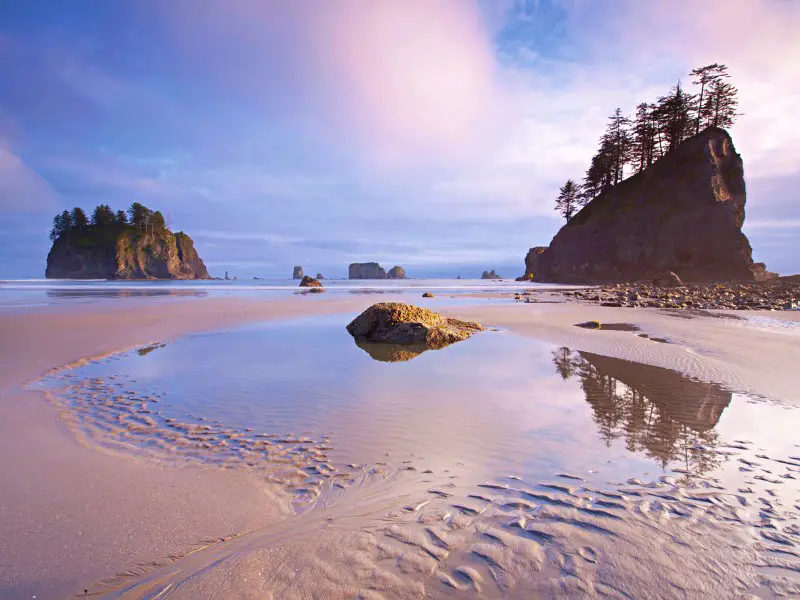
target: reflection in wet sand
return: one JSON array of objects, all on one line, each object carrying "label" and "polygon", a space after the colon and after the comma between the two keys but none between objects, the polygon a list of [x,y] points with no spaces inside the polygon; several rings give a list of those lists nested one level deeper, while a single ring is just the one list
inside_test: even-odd
[{"label": "reflection in wet sand", "polygon": [[371,342],[365,341],[361,339],[355,339],[355,344],[370,355],[374,360],[381,362],[401,362],[408,361],[418,356],[429,349],[424,343],[420,344],[391,344]]},{"label": "reflection in wet sand", "polygon": [[206,291],[200,290],[170,288],[158,289],[134,289],[136,288],[116,289],[90,288],[80,289],[66,289],[50,288],[46,290],[46,297],[54,299],[78,299],[111,298],[178,297],[204,297],[208,295]]},{"label": "reflection in wet sand", "polygon": [[[91,588],[91,592],[117,597],[205,598],[212,589],[216,597],[503,598],[738,598],[757,591],[761,597],[800,594],[800,529],[797,503],[800,457],[774,455],[745,440],[720,440],[720,418],[737,410],[734,395],[718,386],[687,379],[676,372],[564,348],[556,350],[499,332],[414,360],[421,348],[360,344],[356,350],[337,322],[329,334],[315,324],[279,329],[199,336],[112,357],[81,369],[53,374],[52,394],[66,409],[77,431],[108,449],[251,471],[293,498],[297,516],[268,528],[217,542],[189,555],[141,566]],[[630,476],[635,461],[658,464],[660,477]],[[739,488],[724,485],[719,473],[731,471],[743,478]],[[359,447],[369,447],[378,459],[355,464]],[[775,418],[776,408],[764,404],[763,418]],[[205,405],[199,396],[220,396]],[[287,433],[286,424],[304,433]],[[179,375],[181,386],[169,387]]]},{"label": "reflection in wet sand", "polygon": [[714,384],[695,381],[670,370],[584,352],[573,352],[563,347],[553,352],[553,361],[557,372],[564,379],[575,377],[579,379],[587,401],[592,408],[599,433],[609,446],[612,440],[623,438],[629,451],[642,452],[658,461],[664,469],[671,462],[680,462],[688,475],[703,475],[718,467],[721,460],[714,450],[718,442],[718,434],[714,429],[725,409],[730,405],[732,393]]}]

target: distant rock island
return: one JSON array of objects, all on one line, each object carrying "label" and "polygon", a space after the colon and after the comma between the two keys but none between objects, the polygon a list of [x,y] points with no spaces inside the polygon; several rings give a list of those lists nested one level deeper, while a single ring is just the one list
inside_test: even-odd
[{"label": "distant rock island", "polygon": [[403,267],[395,266],[387,272],[381,265],[375,262],[368,262],[366,263],[353,263],[349,265],[349,279],[405,279],[406,275]]},{"label": "distant rock island", "polygon": [[113,212],[108,205],[99,205],[93,212],[91,220],[81,208],[63,212],[55,217],[50,237],[53,243],[47,258],[46,278],[58,279],[210,279],[209,274],[190,237],[182,232],[174,233],[167,228],[163,215],[135,202],[127,213],[123,211]]},{"label": "distant rock island", "polygon": [[487,271],[485,270],[482,274],[481,279],[488,279],[497,280],[502,279],[502,277],[496,273],[494,269],[490,270],[492,271]]},{"label": "distant rock island", "polygon": [[294,266],[292,278],[297,280],[298,279],[303,279],[304,275],[303,267],[301,266]]},{"label": "distant rock island", "polygon": [[388,271],[387,277],[390,279],[406,279],[406,274],[404,268],[400,266],[395,266]]},{"label": "distant rock island", "polygon": [[632,281],[652,278],[664,272],[674,272],[684,281],[753,281],[770,277],[763,263],[753,263],[751,245],[741,230],[745,217],[746,194],[742,159],[736,151],[730,135],[719,127],[710,127],[682,143],[655,163],[597,196],[565,224],[547,247],[533,247],[525,258],[526,273],[537,281],[575,283]]}]

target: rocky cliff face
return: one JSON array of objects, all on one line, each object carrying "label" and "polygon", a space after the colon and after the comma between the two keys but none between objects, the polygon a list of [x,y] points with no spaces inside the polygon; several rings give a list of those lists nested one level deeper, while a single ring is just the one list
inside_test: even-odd
[{"label": "rocky cliff face", "polygon": [[628,281],[649,278],[664,271],[674,271],[685,281],[719,281],[760,279],[765,276],[765,266],[760,263],[753,263],[750,244],[741,230],[745,217],[746,194],[742,162],[728,133],[720,128],[709,128],[688,140],[649,168],[617,185],[588,204],[559,231],[548,248],[532,247],[526,258],[526,272],[539,281],[569,282]]},{"label": "rocky cliff face", "polygon": [[46,278],[97,279],[209,279],[209,274],[190,237],[181,231],[175,234],[166,229],[153,233],[141,233],[130,229],[102,235],[74,231],[63,234],[54,242],[47,256]]},{"label": "rocky cliff face", "polygon": [[349,279],[387,279],[387,272],[376,262],[369,262],[367,263],[353,263],[349,265]]}]

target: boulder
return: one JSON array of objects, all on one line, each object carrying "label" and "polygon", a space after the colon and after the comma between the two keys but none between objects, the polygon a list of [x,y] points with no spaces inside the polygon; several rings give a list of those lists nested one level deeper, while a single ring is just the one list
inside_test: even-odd
[{"label": "boulder", "polygon": [[433,298],[434,296],[434,294],[429,292],[426,292],[422,294],[423,299],[424,298]]},{"label": "boulder", "polygon": [[683,281],[752,281],[767,277],[764,265],[753,263],[751,246],[742,231],[745,215],[746,192],[742,161],[728,133],[722,129],[711,127],[690,138],[655,163],[596,197],[563,226],[547,248],[532,248],[526,259],[526,272],[534,274],[537,281],[573,283],[634,281],[648,279],[665,272],[679,273]]},{"label": "boulder", "polygon": [[491,271],[484,271],[482,274],[481,278],[483,279],[487,279],[498,280],[503,278],[497,274],[493,268]]},{"label": "boulder", "polygon": [[300,282],[299,287],[319,288],[323,287],[322,283],[316,279],[309,276],[304,276]]},{"label": "boulder", "polygon": [[376,262],[369,262],[367,263],[353,263],[349,265],[349,279],[387,279],[387,272]]},{"label": "boulder", "polygon": [[527,273],[517,278],[514,280],[518,282],[533,281],[534,279],[534,274],[532,273]]},{"label": "boulder", "polygon": [[406,279],[406,274],[404,268],[400,266],[395,266],[391,269],[390,269],[387,275],[387,278],[392,279]]},{"label": "boulder", "polygon": [[304,272],[302,266],[294,266],[292,279],[303,279],[304,276]]},{"label": "boulder", "polygon": [[378,303],[365,310],[347,326],[347,330],[356,340],[395,344],[423,344],[428,348],[441,348],[455,342],[465,340],[475,333],[484,329],[480,324],[449,318],[424,308],[401,303]]}]

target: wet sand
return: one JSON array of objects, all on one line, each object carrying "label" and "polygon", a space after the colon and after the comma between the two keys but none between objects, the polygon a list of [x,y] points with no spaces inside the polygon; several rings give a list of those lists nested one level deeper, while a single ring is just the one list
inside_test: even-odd
[{"label": "wet sand", "polygon": [[[434,505],[408,511],[414,523],[384,530],[379,527],[383,512],[395,506],[399,498],[428,494],[431,484],[448,484],[403,471],[353,471],[349,476],[370,500],[375,528],[328,527],[321,512],[281,536],[280,523],[290,512],[292,499],[281,486],[266,484],[251,473],[217,469],[154,457],[132,457],[79,443],[67,420],[39,392],[22,390],[18,386],[48,371],[76,361],[200,330],[217,329],[251,321],[302,315],[359,311],[375,299],[356,296],[345,299],[304,297],[272,302],[204,299],[116,310],[78,309],[56,314],[22,314],[0,317],[0,334],[8,351],[0,368],[0,471],[4,476],[0,495],[0,554],[3,558],[0,597],[58,597],[81,591],[83,582],[99,582],[142,564],[142,573],[165,575],[153,562],[184,554],[199,543],[276,524],[255,536],[243,536],[239,544],[213,546],[231,557],[222,570],[208,569],[182,582],[177,597],[226,595],[248,597],[353,597],[374,578],[387,597],[417,597],[433,573],[451,578],[454,594],[480,587],[485,577],[455,563],[450,570],[438,567],[444,542],[418,526],[446,520],[447,533],[468,528],[469,534],[455,546],[477,552],[507,582],[518,580],[524,572],[561,564],[550,585],[563,585],[562,595],[569,596],[570,585],[610,585],[593,570],[582,578],[578,572],[595,563],[608,538],[566,549],[580,538],[566,535],[561,559],[530,539],[557,535],[553,531],[508,538],[507,501],[465,496],[458,507]],[[430,305],[436,310],[582,350],[672,368],[690,375],[787,402],[797,401],[797,380],[791,366],[800,363],[800,344],[796,329],[782,328],[781,322],[798,321],[800,315],[789,314],[773,321],[749,323],[700,316],[686,319],[655,311],[588,307],[575,304],[514,305],[502,299],[492,306],[446,308],[446,301]],[[556,529],[581,516],[557,514],[558,510],[578,511],[588,490],[556,490],[571,498],[548,503]],[[653,524],[626,519],[629,561],[660,537],[647,541]],[[636,324],[645,333],[670,341],[665,344],[639,337],[636,332],[584,330],[574,325],[589,320]],[[725,583],[696,575],[686,593],[702,594]],[[542,503],[542,491],[527,494],[511,482],[497,484],[514,488],[500,493]],[[636,515],[649,513],[652,497],[642,512],[642,499],[610,508]],[[500,507],[495,520],[465,523],[488,508]],[[637,593],[645,588],[634,579],[609,596]],[[715,539],[716,520],[703,524],[703,534]],[[378,568],[377,558],[393,557],[393,569]],[[330,501],[336,518],[346,521],[351,512],[337,513],[336,502]],[[596,532],[597,522],[586,522],[577,529]],[[113,589],[122,592],[124,577],[114,579]],[[735,552],[736,541],[717,545]],[[303,536],[324,526],[325,535]],[[676,539],[673,531],[663,531],[663,540]],[[588,588],[573,588],[578,595],[590,594]],[[517,511],[532,509],[514,500]],[[664,568],[697,568],[676,563]],[[280,548],[270,547],[268,540],[280,540]],[[760,560],[748,554],[741,564]],[[319,568],[331,576],[320,582]],[[592,519],[610,519],[614,516],[594,514]],[[725,563],[713,562],[705,566],[712,570]],[[575,555],[585,562],[574,565]]]}]

